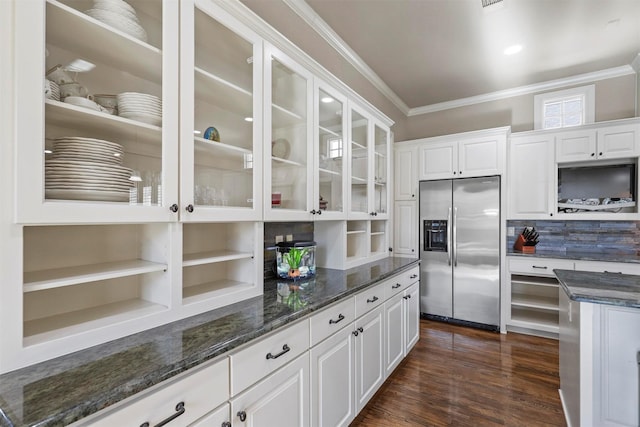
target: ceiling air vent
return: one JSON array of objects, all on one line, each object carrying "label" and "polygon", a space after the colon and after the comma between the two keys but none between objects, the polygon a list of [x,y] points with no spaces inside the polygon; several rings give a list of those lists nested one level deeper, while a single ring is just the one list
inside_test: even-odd
[{"label": "ceiling air vent", "polygon": [[493,6],[503,2],[503,0],[481,0],[482,3],[482,7],[485,8]]}]

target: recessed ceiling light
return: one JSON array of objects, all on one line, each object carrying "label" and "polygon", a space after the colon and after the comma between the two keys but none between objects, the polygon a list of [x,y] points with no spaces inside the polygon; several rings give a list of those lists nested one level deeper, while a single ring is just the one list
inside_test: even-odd
[{"label": "recessed ceiling light", "polygon": [[253,117],[245,117],[244,120],[248,122],[253,122]]},{"label": "recessed ceiling light", "polygon": [[92,70],[96,65],[88,61],[81,59],[75,59],[69,64],[64,67],[65,70],[73,72],[87,72]]},{"label": "recessed ceiling light", "polygon": [[201,134],[201,131],[197,130],[194,130],[193,133],[197,135]]},{"label": "recessed ceiling light", "polygon": [[517,45],[513,45],[506,48],[503,52],[506,55],[512,55],[520,52],[523,48],[523,46],[519,44],[515,44]]},{"label": "recessed ceiling light", "polygon": [[321,98],[321,102],[326,103],[330,103],[334,101],[335,100],[331,97],[327,97],[329,96]]}]

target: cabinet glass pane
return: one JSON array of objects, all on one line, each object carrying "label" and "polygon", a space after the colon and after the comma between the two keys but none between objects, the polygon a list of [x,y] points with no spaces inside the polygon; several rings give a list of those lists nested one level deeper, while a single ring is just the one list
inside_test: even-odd
[{"label": "cabinet glass pane", "polygon": [[200,10],[195,9],[194,123],[194,201],[196,205],[214,206],[253,207],[253,201],[253,45]]},{"label": "cabinet glass pane", "polygon": [[274,58],[272,60],[272,154],[271,161],[272,183],[272,207],[279,207],[296,210],[307,210],[307,156],[308,152],[307,129],[307,80]]},{"label": "cabinet glass pane", "polygon": [[106,11],[87,8],[83,2],[46,2],[45,143],[45,200],[75,200],[95,202],[115,202],[148,205],[163,205],[163,175],[162,166],[163,147],[162,14],[162,2],[153,2],[130,0],[127,14],[115,19]]},{"label": "cabinet glass pane", "polygon": [[342,212],[343,190],[342,184],[343,180],[343,156],[344,152],[343,141],[343,119],[342,115],[343,104],[327,93],[319,89],[319,125],[318,129],[319,139],[318,179],[319,183],[319,206],[321,210]]},{"label": "cabinet glass pane", "polygon": [[368,143],[368,120],[357,112],[352,110],[351,117],[351,212],[368,213]]},{"label": "cabinet glass pane", "polygon": [[387,203],[388,170],[387,167],[389,157],[387,139],[388,141],[388,135],[387,131],[377,126],[374,127],[375,146],[374,157],[374,194],[375,202],[374,211],[378,213],[387,213],[388,208]]}]

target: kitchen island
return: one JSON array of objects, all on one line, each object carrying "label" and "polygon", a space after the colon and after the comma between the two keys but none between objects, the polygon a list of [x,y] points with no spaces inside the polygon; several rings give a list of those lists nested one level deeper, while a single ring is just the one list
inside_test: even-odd
[{"label": "kitchen island", "polygon": [[5,374],[0,376],[0,426],[41,426],[66,425],[88,416],[175,376],[221,356],[264,335],[304,318],[321,309],[361,291],[385,279],[417,266],[419,260],[392,257],[347,270],[318,269],[314,278],[301,284],[296,304],[287,304],[278,290],[279,280],[265,280],[264,295],[136,334]]},{"label": "kitchen island", "polygon": [[553,271],[560,284],[559,296],[560,320],[560,394],[568,427],[613,426],[639,426],[640,419],[638,355],[640,351],[640,276],[633,275],[557,269]]}]

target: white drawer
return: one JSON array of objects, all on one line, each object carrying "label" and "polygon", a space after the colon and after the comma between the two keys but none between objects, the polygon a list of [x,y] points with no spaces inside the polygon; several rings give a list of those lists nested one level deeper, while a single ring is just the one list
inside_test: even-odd
[{"label": "white drawer", "polygon": [[574,270],[574,261],[572,260],[549,259],[541,258],[533,258],[521,259],[512,257],[509,261],[509,272],[513,274],[525,274],[539,276],[545,276],[554,277],[553,269],[557,269]]},{"label": "white drawer", "polygon": [[385,280],[383,283],[385,284],[385,299],[387,299],[409,287],[410,285],[419,281],[419,267],[416,267]]},{"label": "white drawer", "polygon": [[230,356],[231,384],[231,396],[235,395],[308,350],[309,346],[309,320],[305,319],[273,334],[235,353]]},{"label": "white drawer", "polygon": [[134,426],[139,426],[146,422],[153,426],[172,416],[176,416],[179,411],[177,406],[180,402],[184,402],[184,412],[173,420],[170,425],[176,427],[189,425],[229,399],[229,391],[228,387],[229,369],[228,358],[224,359],[204,368],[196,368],[183,374],[154,386],[151,391],[141,393],[128,399],[112,411],[105,410],[105,415],[97,414],[97,416],[81,420],[77,425],[89,425],[93,427]]},{"label": "white drawer", "polygon": [[359,317],[383,303],[385,299],[385,291],[386,283],[382,282],[367,289],[359,293],[355,296],[356,304],[356,317]]},{"label": "white drawer", "polygon": [[593,272],[602,272],[617,273],[633,275],[640,275],[640,264],[630,263],[588,261],[587,261],[575,260],[575,269],[577,270]]},{"label": "white drawer", "polygon": [[315,314],[310,319],[310,345],[314,346],[323,340],[352,322],[355,318],[355,306],[354,297],[350,297]]}]

